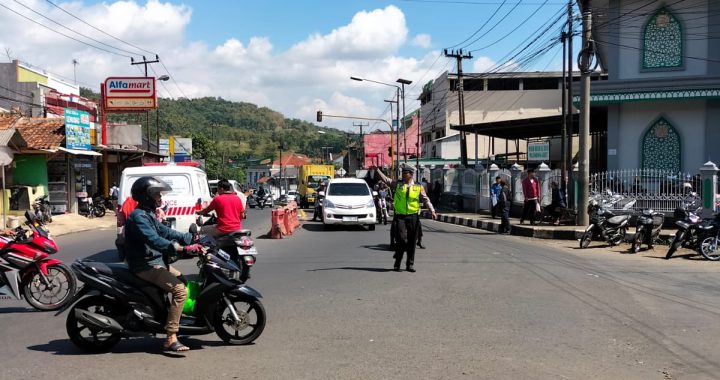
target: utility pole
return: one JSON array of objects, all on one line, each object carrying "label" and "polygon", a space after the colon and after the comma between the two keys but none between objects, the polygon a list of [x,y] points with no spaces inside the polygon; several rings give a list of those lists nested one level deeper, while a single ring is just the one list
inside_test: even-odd
[{"label": "utility pole", "polygon": [[579,166],[579,187],[578,224],[583,226],[588,224],[589,218],[587,212],[589,197],[589,165],[590,121],[590,56],[593,52],[593,47],[591,39],[592,17],[591,0],[583,0],[582,4],[583,18],[582,47],[580,67],[581,75],[581,112]]},{"label": "utility pole", "polygon": [[[391,179],[398,179],[397,172],[397,167],[395,164],[394,158],[395,154],[399,154],[399,133],[395,142],[396,144],[393,151],[393,129],[391,123],[390,130],[390,144],[391,152],[390,156],[391,166]],[[400,91],[398,87],[396,96],[396,100],[383,100],[386,102],[390,103],[391,119],[392,121],[392,103],[396,103],[396,121],[397,125],[396,130],[399,130],[399,99]]]},{"label": "utility pole", "polygon": [[360,129],[360,149],[359,147],[361,162],[363,163],[361,167],[365,168],[364,167],[365,160],[364,143],[364,138],[363,129],[364,125],[365,127],[369,126],[369,123],[364,123],[362,122],[356,123],[354,121],[353,126],[355,127],[359,127]]},{"label": "utility pole", "polygon": [[[567,108],[566,123],[568,130],[567,148],[566,152],[567,156],[562,159],[566,161],[567,173],[567,181],[569,185],[575,183],[572,179],[574,174],[573,169],[573,137],[574,133],[573,112],[573,34],[573,0],[568,0],[567,10],[568,14],[567,51],[568,76],[567,89],[567,99],[566,104]],[[574,186],[569,186],[569,190],[566,194],[568,199],[567,205],[571,208],[575,208],[575,190]]]},{"label": "utility pole", "polygon": [[[463,88],[463,82],[462,59],[471,59],[473,58],[471,54],[463,54],[462,48],[458,51],[452,50],[449,54],[447,49],[445,49],[444,53],[446,57],[456,58],[457,62],[458,80],[457,85],[459,109],[459,125],[465,125],[464,103]],[[460,137],[461,163],[464,167],[468,167],[467,148],[466,133],[461,130]]]},{"label": "utility pole", "polygon": [[563,194],[567,194],[567,165],[566,161],[567,133],[567,113],[568,111],[566,94],[567,88],[566,68],[567,64],[566,51],[566,47],[568,35],[565,31],[561,31],[561,41],[563,46],[562,73],[562,89],[561,94],[562,102],[562,118],[561,141],[561,189]]},{"label": "utility pole", "polygon": [[417,182],[420,183],[420,157],[421,135],[421,129],[422,125],[421,112],[421,106],[418,110],[417,117],[418,121],[416,145],[416,174]]},{"label": "utility pole", "polygon": [[76,59],[72,59],[73,68],[74,76],[74,81],[75,85],[77,85],[76,68],[79,63],[80,62]]},{"label": "utility pole", "polygon": [[145,77],[149,76],[148,75],[147,65],[152,63],[156,63],[160,62],[158,54],[157,56],[156,54],[155,59],[156,60],[148,61],[145,56],[142,57],[143,61],[136,62],[135,63],[134,58],[131,57],[131,65],[144,65],[144,69]]}]

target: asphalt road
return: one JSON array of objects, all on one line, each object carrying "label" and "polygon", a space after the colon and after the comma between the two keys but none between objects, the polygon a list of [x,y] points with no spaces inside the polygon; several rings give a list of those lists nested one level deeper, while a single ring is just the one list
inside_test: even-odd
[{"label": "asphalt road", "polygon": [[[269,318],[264,334],[251,346],[226,346],[214,335],[183,338],[193,350],[180,359],[161,355],[161,337],[124,340],[109,354],[87,355],[75,348],[65,334],[64,316],[31,311],[23,301],[0,301],[0,379],[60,378],[97,379],[177,378],[344,379],[450,379],[467,378],[510,379],[586,378],[609,379],[703,379],[720,377],[719,324],[720,313],[718,263],[659,259],[618,254],[600,249],[574,250],[567,244],[548,243],[532,239],[495,235],[464,227],[425,221],[427,250],[417,250],[416,273],[393,273],[387,225],[370,232],[357,227],[323,232],[318,223],[306,223],[294,236],[282,240],[256,239],[260,253],[250,284],[261,292]],[[60,260],[91,256],[112,261],[113,230],[60,236]],[[268,230],[270,211],[251,210],[247,223],[256,237]],[[196,273],[193,261],[178,265],[185,273]]]}]

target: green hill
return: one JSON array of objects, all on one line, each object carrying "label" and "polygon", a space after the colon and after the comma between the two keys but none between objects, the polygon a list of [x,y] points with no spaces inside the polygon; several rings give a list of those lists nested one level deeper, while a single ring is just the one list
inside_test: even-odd
[{"label": "green hill", "polygon": [[[159,99],[160,136],[164,138],[170,135],[194,138],[194,159],[205,159],[207,172],[210,177],[223,177],[244,180],[244,168],[263,159],[279,157],[278,146],[283,145],[283,152],[293,151],[315,157],[322,157],[322,147],[333,147],[333,151],[339,152],[346,146],[350,139],[357,137],[336,129],[320,127],[302,120],[285,118],[282,114],[265,107],[259,107],[251,103],[235,102],[215,97],[206,97],[194,99]],[[137,123],[145,125],[149,122],[151,139],[155,139],[156,121],[155,111],[151,111],[147,123],[146,114],[109,114],[109,120]],[[92,99],[99,99],[99,94],[83,88],[80,95]]]}]

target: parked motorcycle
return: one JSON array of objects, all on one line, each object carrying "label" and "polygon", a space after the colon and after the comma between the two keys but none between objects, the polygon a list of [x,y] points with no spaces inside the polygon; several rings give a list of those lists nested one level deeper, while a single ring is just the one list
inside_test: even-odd
[{"label": "parked motorcycle", "polygon": [[716,214],[715,218],[711,220],[707,220],[698,226],[699,236],[698,241],[700,242],[697,249],[707,260],[716,261],[720,260],[720,251],[718,251],[718,243],[720,243],[720,214]]},{"label": "parked motorcycle", "polygon": [[696,207],[699,203],[699,198],[695,196],[687,199],[678,207],[674,210],[674,216],[678,229],[674,238],[671,243],[665,258],[669,260],[680,247],[691,249],[697,249],[699,245],[699,240],[700,232],[699,227],[703,222],[699,215],[698,215],[702,209],[700,206]]},{"label": "parked motorcycle", "polygon": [[665,217],[663,213],[655,211],[651,209],[644,209],[638,217],[636,223],[636,232],[632,239],[632,244],[630,252],[635,253],[639,252],[643,244],[647,244],[649,249],[653,249],[654,244],[659,237]]},{"label": "parked motorcycle", "polygon": [[[61,312],[71,307],[66,320],[66,330],[72,342],[82,349],[93,352],[107,352],[124,337],[139,335],[164,333],[169,300],[163,290],[144,281],[131,272],[125,264],[111,264],[78,260],[71,266],[85,285],[67,306]],[[238,345],[251,343],[260,336],[265,326],[266,316],[259,292],[244,284],[249,277],[249,269],[254,265],[256,252],[248,231],[227,237],[238,249],[226,251],[222,242],[204,236],[199,240],[206,250],[197,254],[197,262],[200,269],[199,279],[188,283],[189,292],[181,320],[178,335],[204,335],[214,332],[226,343]],[[197,225],[191,225],[191,232],[197,233]]]},{"label": "parked motorcycle", "polygon": [[[618,245],[624,241],[626,235],[628,224],[630,219],[630,215],[621,215],[617,216],[610,211],[609,207],[623,200],[623,197],[609,194],[610,199],[591,199],[588,209],[588,213],[590,217],[590,223],[580,240],[580,248],[587,248],[592,240],[602,240],[612,246]],[[629,200],[622,206],[623,210],[629,210],[634,204],[636,200]]]},{"label": "parked motorcycle", "polygon": [[41,220],[33,213],[25,211],[26,224],[32,234],[28,236],[27,231],[19,227],[14,238],[0,237],[0,294],[8,294],[20,299],[24,297],[27,302],[36,309],[45,311],[59,309],[69,301],[75,292],[77,281],[71,269],[59,260],[48,258],[52,254],[58,252],[58,247]]},{"label": "parked motorcycle", "polygon": [[104,197],[98,194],[93,196],[93,206],[99,210],[94,214],[96,217],[100,217],[104,216],[107,210],[114,210],[114,205],[109,197]]},{"label": "parked motorcycle", "polygon": [[38,219],[44,223],[52,223],[52,206],[50,203],[47,195],[44,195],[36,199],[36,200],[32,205],[34,212]]}]

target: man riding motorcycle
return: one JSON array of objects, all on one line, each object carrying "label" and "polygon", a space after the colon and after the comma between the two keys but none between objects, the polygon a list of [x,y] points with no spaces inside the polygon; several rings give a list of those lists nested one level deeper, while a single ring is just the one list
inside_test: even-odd
[{"label": "man riding motorcycle", "polygon": [[132,198],[139,204],[130,214],[125,226],[125,235],[126,259],[130,270],[138,277],[155,285],[172,294],[166,325],[167,338],[163,346],[166,351],[180,352],[190,350],[177,340],[177,334],[184,304],[187,297],[187,292],[181,272],[167,264],[163,258],[164,255],[176,255],[180,253],[200,252],[203,246],[193,243],[194,237],[189,233],[180,233],[158,222],[154,212],[162,203],[162,194],[172,190],[168,184],[151,176],[146,176],[138,179],[131,187]]},{"label": "man riding motorcycle", "polygon": [[245,211],[241,199],[234,191],[231,184],[228,180],[222,180],[218,182],[218,193],[207,207],[201,210],[196,212],[196,214],[204,216],[208,215],[211,211],[215,211],[217,216],[217,225],[202,226],[200,231],[204,234],[215,238],[229,234],[238,231],[242,230],[242,217]]}]

